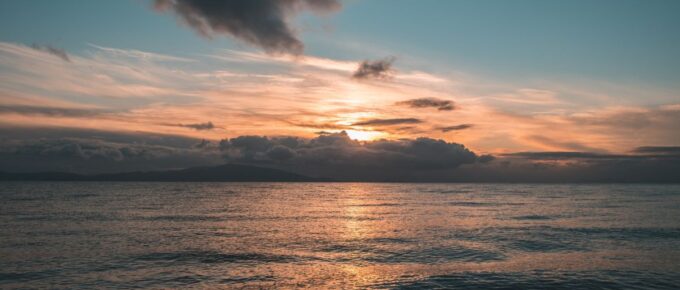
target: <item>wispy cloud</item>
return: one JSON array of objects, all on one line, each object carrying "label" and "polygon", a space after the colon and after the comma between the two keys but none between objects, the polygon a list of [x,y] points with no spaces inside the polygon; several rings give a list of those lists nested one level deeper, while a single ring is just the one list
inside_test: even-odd
[{"label": "wispy cloud", "polygon": [[42,51],[58,57],[67,62],[71,62],[69,56],[66,52],[65,50],[51,46],[52,45],[46,45],[32,44],[31,47],[36,50]]},{"label": "wispy cloud", "polygon": [[393,119],[371,119],[354,123],[351,125],[356,126],[388,126],[406,124],[418,124],[423,122],[422,120],[414,118],[395,118]]},{"label": "wispy cloud", "polygon": [[162,54],[143,51],[131,49],[123,49],[100,46],[95,44],[88,44],[88,45],[97,49],[116,56],[120,56],[143,60],[154,61],[166,61],[187,62],[191,62],[196,61],[192,59]]},{"label": "wispy cloud", "polygon": [[15,105],[0,105],[0,114],[10,114],[33,115],[37,115],[59,117],[91,117],[107,113],[106,111],[95,109],[72,108],[41,106]]}]

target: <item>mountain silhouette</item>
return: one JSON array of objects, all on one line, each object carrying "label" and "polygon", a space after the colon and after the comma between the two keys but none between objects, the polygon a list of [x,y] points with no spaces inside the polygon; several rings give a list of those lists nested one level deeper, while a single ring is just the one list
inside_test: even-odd
[{"label": "mountain silhouette", "polygon": [[214,182],[226,181],[237,182],[241,181],[250,182],[262,182],[323,181],[320,179],[309,177],[277,169],[235,164],[225,164],[220,166],[208,167],[195,167],[184,169],[160,171],[144,171],[87,175],[59,172],[19,173],[14,173],[0,172],[0,180],[9,181],[176,181],[180,182],[185,181],[193,181]]}]

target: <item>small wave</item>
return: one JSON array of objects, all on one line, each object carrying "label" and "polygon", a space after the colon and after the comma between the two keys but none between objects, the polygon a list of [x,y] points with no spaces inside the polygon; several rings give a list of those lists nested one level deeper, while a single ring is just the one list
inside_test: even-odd
[{"label": "small wave", "polygon": [[520,250],[526,252],[551,252],[574,251],[585,251],[586,249],[578,246],[573,243],[565,243],[552,241],[538,240],[518,240],[511,243],[511,248]]},{"label": "small wave", "polygon": [[454,202],[450,202],[447,204],[455,206],[474,207],[492,206],[496,206],[500,204],[497,203],[481,202],[467,202],[458,201]]},{"label": "small wave", "polygon": [[424,190],[423,192],[431,193],[450,194],[458,193],[462,194],[475,192],[473,190],[455,189],[450,189],[448,190]]},{"label": "small wave", "polygon": [[577,272],[534,271],[527,273],[500,273],[478,272],[459,273],[447,275],[430,276],[422,279],[415,279],[409,275],[398,280],[379,284],[370,285],[369,288],[386,289],[509,289],[678,289],[680,285],[680,275],[671,273],[657,273],[633,271],[611,271]]},{"label": "small wave", "polygon": [[302,257],[284,255],[280,255],[256,253],[225,253],[210,251],[185,251],[181,252],[162,252],[152,253],[134,257],[133,260],[138,261],[165,262],[194,263],[212,264],[217,263],[244,263],[249,262],[272,263],[285,263],[296,262],[302,260]]},{"label": "small wave", "polygon": [[393,263],[440,263],[455,262],[478,262],[497,261],[505,259],[504,255],[500,253],[457,246],[445,247],[419,248],[391,249],[387,249],[374,245],[357,244],[337,244],[324,247],[318,250],[325,252],[331,252],[340,254],[342,255],[334,260],[337,262],[354,262],[359,261],[390,264]]},{"label": "small wave", "polygon": [[162,221],[183,222],[189,222],[212,221],[221,221],[225,219],[219,217],[211,216],[189,215],[163,215],[159,216],[140,217],[136,219],[148,221]]},{"label": "small wave", "polygon": [[347,205],[347,207],[390,207],[401,206],[401,204],[395,203],[379,203],[375,204],[359,204]]},{"label": "small wave", "polygon": [[258,282],[267,282],[276,281],[276,277],[269,275],[257,275],[253,276],[243,277],[239,276],[235,276],[222,279],[218,282],[225,284],[237,284],[241,283]]},{"label": "small wave", "polygon": [[28,282],[32,281],[46,278],[54,275],[57,273],[54,271],[36,271],[32,272],[30,271],[28,272],[0,272],[0,282],[16,283],[17,282]]},{"label": "small wave", "polygon": [[96,194],[86,193],[81,193],[79,194],[73,194],[65,195],[64,198],[67,199],[79,199],[93,197],[100,196]]},{"label": "small wave", "polygon": [[585,235],[596,238],[601,238],[621,240],[640,239],[680,239],[680,228],[570,228],[563,230],[570,233]]},{"label": "small wave", "polygon": [[553,217],[542,215],[527,215],[525,216],[518,216],[513,218],[513,219],[520,220],[551,220],[555,218]]}]

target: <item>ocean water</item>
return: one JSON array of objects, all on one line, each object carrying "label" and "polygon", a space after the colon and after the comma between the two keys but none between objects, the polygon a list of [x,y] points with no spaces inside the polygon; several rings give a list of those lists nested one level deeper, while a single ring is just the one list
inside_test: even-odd
[{"label": "ocean water", "polygon": [[42,183],[0,182],[0,288],[246,288],[480,289],[680,289],[680,185],[567,185],[317,183]]}]

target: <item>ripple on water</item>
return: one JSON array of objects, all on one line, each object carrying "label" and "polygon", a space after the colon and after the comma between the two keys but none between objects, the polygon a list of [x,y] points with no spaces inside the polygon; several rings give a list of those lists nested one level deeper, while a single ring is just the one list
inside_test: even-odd
[{"label": "ripple on water", "polygon": [[178,252],[159,252],[141,255],[133,258],[133,261],[171,263],[191,264],[200,263],[208,264],[219,263],[247,263],[251,262],[256,263],[285,263],[298,262],[306,259],[305,258],[296,256],[286,255],[281,255],[257,253],[225,253],[214,251],[180,251]]},{"label": "ripple on water", "polygon": [[386,283],[370,285],[371,288],[392,289],[678,289],[680,285],[680,274],[674,274],[637,271],[603,271],[581,272],[563,272],[534,271],[527,273],[503,273],[473,272],[431,276],[418,279],[410,277]]},{"label": "ripple on water", "polygon": [[513,219],[520,220],[552,220],[557,218],[558,217],[554,217],[542,215],[526,215],[522,216],[518,216],[513,218]]},{"label": "ripple on water", "polygon": [[505,259],[504,255],[498,252],[476,249],[454,245],[450,246],[428,247],[413,247],[413,246],[394,248],[381,245],[369,245],[361,243],[347,243],[343,244],[335,244],[319,248],[318,251],[322,252],[335,253],[340,255],[329,260],[335,262],[366,262],[386,264],[403,263],[425,263],[430,264],[456,262],[478,262],[499,261]]}]

